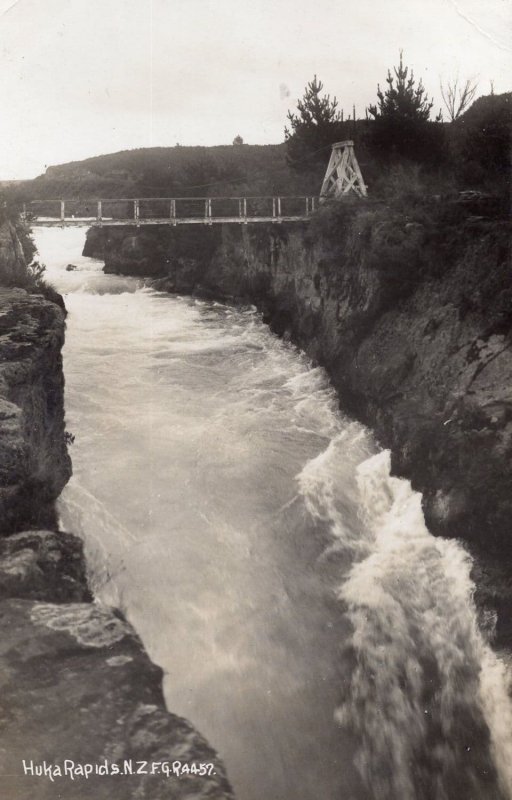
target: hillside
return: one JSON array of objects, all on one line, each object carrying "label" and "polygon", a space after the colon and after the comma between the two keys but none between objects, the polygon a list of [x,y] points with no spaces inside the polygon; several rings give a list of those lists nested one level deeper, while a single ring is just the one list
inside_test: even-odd
[{"label": "hillside", "polygon": [[14,190],[20,200],[26,197],[30,199],[120,197],[208,196],[293,194],[306,192],[307,179],[292,172],[286,163],[285,143],[276,145],[223,145],[212,147],[162,147],[123,151],[51,167],[42,175],[33,180],[19,183]]}]

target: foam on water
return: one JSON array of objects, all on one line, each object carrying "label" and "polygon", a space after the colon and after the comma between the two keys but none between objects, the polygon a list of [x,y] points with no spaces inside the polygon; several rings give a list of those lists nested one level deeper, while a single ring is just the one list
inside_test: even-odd
[{"label": "foam on water", "polygon": [[355,664],[345,697],[335,713],[338,722],[357,734],[360,744],[356,763],[373,797],[447,800],[453,797],[473,796],[492,799],[499,795],[491,775],[496,767],[503,796],[512,795],[512,740],[510,680],[505,666],[489,648],[477,626],[477,615],[473,600],[474,587],[470,579],[471,559],[459,542],[432,537],[425,526],[419,494],[412,491],[408,482],[390,476],[390,455],[386,450],[361,461],[356,471],[361,526],[347,525],[347,515],[339,510],[339,438],[301,472],[299,483],[310,513],[330,522],[332,536],[356,560],[337,591],[354,629],[350,644]]}]

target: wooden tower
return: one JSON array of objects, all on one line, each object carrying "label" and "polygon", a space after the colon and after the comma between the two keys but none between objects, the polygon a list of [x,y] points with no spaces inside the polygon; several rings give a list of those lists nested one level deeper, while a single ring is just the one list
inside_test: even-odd
[{"label": "wooden tower", "polygon": [[354,141],[349,140],[333,144],[330,159],[320,193],[320,199],[337,198],[347,194],[352,191],[359,196],[367,197],[367,190],[354,150]]}]

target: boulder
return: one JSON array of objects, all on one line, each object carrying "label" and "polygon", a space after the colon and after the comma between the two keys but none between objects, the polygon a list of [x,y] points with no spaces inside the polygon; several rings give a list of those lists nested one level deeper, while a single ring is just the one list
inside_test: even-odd
[{"label": "boulder", "polygon": [[[53,604],[23,600],[0,601],[0,793],[2,797],[23,800],[48,800],[59,797],[69,800],[203,800],[230,800],[233,796],[221,764],[215,752],[187,721],[166,712],[161,689],[162,670],[152,664],[132,628],[119,614],[92,603]],[[207,774],[165,775],[163,764],[171,765],[177,761],[199,771],[202,763]],[[92,765],[93,770],[102,766],[109,774],[82,775],[77,765]],[[36,767],[46,765],[46,773],[38,777]],[[75,770],[64,775],[65,765],[75,764]],[[56,768],[51,779],[48,766],[59,767],[61,776]]]},{"label": "boulder", "polygon": [[81,540],[72,534],[42,530],[22,531],[0,540],[0,599],[9,598],[24,598],[51,602],[90,601],[92,598],[87,585],[83,555],[83,546]]}]

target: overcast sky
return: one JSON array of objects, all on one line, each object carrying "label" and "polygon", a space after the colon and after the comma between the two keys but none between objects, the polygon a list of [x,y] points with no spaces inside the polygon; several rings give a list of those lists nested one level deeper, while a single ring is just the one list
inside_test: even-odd
[{"label": "overcast sky", "polygon": [[287,109],[294,107],[307,82],[316,72],[329,92],[335,95],[348,114],[354,102],[361,117],[368,103],[375,101],[376,85],[385,81],[387,68],[397,63],[399,48],[440,106],[439,78],[478,76],[481,94],[489,94],[491,80],[496,94],[512,89],[512,61],[511,54],[512,0],[280,0],[0,0],[0,179],[32,177],[44,171],[45,166],[118,150],[156,145],[230,143],[238,133],[249,143],[282,142]]}]

